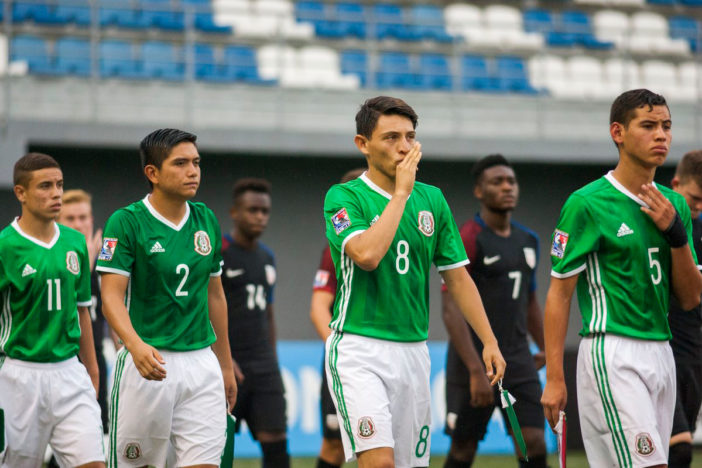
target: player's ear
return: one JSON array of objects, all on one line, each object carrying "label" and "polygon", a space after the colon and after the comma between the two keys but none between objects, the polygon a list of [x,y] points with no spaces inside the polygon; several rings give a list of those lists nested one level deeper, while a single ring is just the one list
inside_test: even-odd
[{"label": "player's ear", "polygon": [[146,177],[151,183],[152,184],[157,184],[158,182],[158,174],[159,172],[157,167],[151,164],[149,164],[144,167],[144,173]]},{"label": "player's ear", "polygon": [[481,200],[483,195],[483,192],[480,183],[476,183],[473,190],[473,194],[476,199]]},{"label": "player's ear", "polygon": [[368,139],[364,136],[360,134],[357,134],[354,138],[354,142],[359,150],[365,155],[368,155]]},{"label": "player's ear", "polygon": [[16,197],[20,203],[24,203],[26,196],[26,188],[22,185],[18,184],[13,187],[13,191],[14,191]]},{"label": "player's ear", "polygon": [[678,176],[676,174],[671,181],[671,187],[674,189],[678,188],[678,187],[680,184],[680,180]]},{"label": "player's ear", "polygon": [[619,145],[623,140],[623,134],[625,129],[621,123],[617,122],[612,122],[610,126],[610,134],[615,144]]}]

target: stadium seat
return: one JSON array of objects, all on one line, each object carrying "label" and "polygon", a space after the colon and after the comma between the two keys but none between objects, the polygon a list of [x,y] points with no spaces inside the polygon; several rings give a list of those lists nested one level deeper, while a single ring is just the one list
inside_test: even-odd
[{"label": "stadium seat", "polygon": [[108,5],[100,7],[100,14],[99,14],[101,26],[111,27],[112,26],[124,28],[143,29],[147,27],[145,23],[141,19],[141,14],[136,10],[123,4],[111,2],[109,3],[104,3],[101,5]]},{"label": "stadium seat", "polygon": [[[298,51],[298,64],[299,68],[294,79],[294,85],[309,88],[342,89],[355,89],[359,87],[360,80],[356,75],[350,74],[345,76],[341,74],[339,55],[336,51],[330,48],[322,46],[305,46]],[[281,84],[286,85],[285,77],[284,76]]]},{"label": "stadium seat", "polygon": [[10,47],[10,62],[21,61],[27,63],[28,72],[31,74],[53,74],[52,60],[50,59],[48,43],[45,39],[30,35],[18,35],[11,40]]},{"label": "stadium seat", "polygon": [[593,33],[592,26],[589,15],[583,12],[575,10],[566,10],[561,13],[560,20],[559,31],[572,37],[575,43],[590,49],[608,50],[614,47],[613,43],[609,41],[602,41],[596,38]]},{"label": "stadium seat", "polygon": [[593,18],[593,28],[597,39],[601,41],[614,43],[619,48],[628,49],[628,37],[630,25],[629,18],[626,14],[620,11],[610,10],[601,10],[594,13]]},{"label": "stadium seat", "polygon": [[419,67],[420,73],[419,77],[420,87],[426,89],[451,90],[453,82],[451,70],[448,59],[444,54],[422,54],[419,58]]},{"label": "stadium seat", "polygon": [[385,52],[380,54],[378,70],[376,74],[376,86],[379,88],[415,88],[419,86],[411,67],[409,54],[398,52]]},{"label": "stadium seat", "polygon": [[677,67],[678,79],[678,88],[682,94],[684,94],[692,101],[696,100],[700,94],[699,89],[700,68],[698,63],[694,62],[683,62]]},{"label": "stadium seat", "polygon": [[89,40],[80,38],[63,37],[56,41],[56,59],[54,69],[57,74],[75,75],[88,77],[91,73],[91,46]]},{"label": "stadium seat", "polygon": [[63,20],[55,15],[55,9],[53,5],[42,2],[34,1],[35,2],[20,0],[12,4],[12,21],[18,23],[28,21],[32,21],[39,24],[48,25],[60,25],[65,23]]},{"label": "stadium seat", "polygon": [[641,73],[642,85],[648,89],[663,95],[672,100],[679,100],[677,85],[677,69],[673,64],[659,60],[646,60],[641,65]]},{"label": "stadium seat", "polygon": [[351,2],[340,2],[335,5],[335,16],[339,23],[339,30],[342,37],[349,37],[366,38],[367,33],[366,18],[366,14],[364,6],[359,3]]},{"label": "stadium seat", "polygon": [[632,60],[615,57],[604,60],[603,67],[605,82],[611,85],[619,84],[622,90],[627,89],[635,89],[643,87],[643,85],[640,74],[640,68],[638,64]]},{"label": "stadium seat", "polygon": [[372,10],[373,26],[375,29],[375,36],[379,39],[391,38],[406,41],[415,41],[422,38],[413,27],[405,22],[404,16],[402,8],[395,4],[383,3],[373,5]]},{"label": "stadium seat", "polygon": [[99,44],[100,67],[100,75],[103,77],[116,77],[136,79],[145,77],[135,58],[132,44],[121,40],[104,40]]},{"label": "stadium seat", "polygon": [[676,39],[682,39],[687,40],[692,51],[698,51],[699,29],[698,21],[693,18],[685,16],[674,16],[669,19],[669,29],[671,38]]},{"label": "stadium seat", "polygon": [[225,48],[224,57],[224,75],[228,81],[241,81],[253,84],[268,85],[276,83],[276,79],[265,79],[260,76],[258,70],[256,51],[252,47],[240,45],[230,45]]},{"label": "stadium seat", "polygon": [[441,9],[435,5],[422,4],[414,5],[410,10],[410,18],[416,33],[420,38],[430,40],[441,42],[453,42],[453,37],[447,33],[444,24],[443,13]]},{"label": "stadium seat", "polygon": [[73,2],[69,4],[59,3],[56,7],[54,14],[62,23],[73,23],[80,26],[88,26],[92,23],[91,7],[86,3],[81,5]]},{"label": "stadium seat", "polygon": [[260,77],[266,80],[278,80],[286,70],[297,70],[297,55],[295,50],[290,46],[285,45],[281,46],[274,44],[269,44],[258,48],[256,55],[259,73]]},{"label": "stadium seat", "polygon": [[169,0],[141,0],[141,22],[147,27],[151,27],[165,30],[176,31],[183,31],[185,28],[185,21],[182,9],[177,9],[172,7]]},{"label": "stadium seat", "polygon": [[341,52],[340,58],[342,75],[353,74],[359,77],[361,87],[366,87],[368,80],[368,67],[367,52],[360,50],[349,50]]},{"label": "stadium seat", "polygon": [[472,35],[478,36],[484,29],[482,13],[481,9],[474,5],[458,3],[448,5],[444,9],[444,18],[446,25],[447,32],[454,36],[462,36],[468,38]]},{"label": "stadium seat", "polygon": [[[543,47],[544,43],[544,39],[542,34],[533,32],[529,33],[525,32],[523,22],[523,16],[517,8],[505,5],[488,5],[485,9],[483,14],[484,21],[486,28],[486,44],[495,41],[503,48],[514,49],[537,50]],[[477,38],[472,36],[472,42],[477,43],[482,42]]]},{"label": "stadium seat", "polygon": [[573,95],[581,96],[588,99],[611,100],[621,93],[623,90],[621,83],[609,83],[605,79],[602,63],[597,59],[591,56],[573,56],[566,61],[566,74],[567,84],[574,89]]},{"label": "stadium seat", "polygon": [[157,41],[147,41],[141,45],[141,57],[143,70],[146,77],[161,79],[172,81],[182,81],[184,78],[184,65],[182,55],[182,49],[169,43]]},{"label": "stadium seat", "polygon": [[690,50],[688,41],[684,39],[671,39],[668,30],[668,23],[662,15],[653,12],[645,11],[633,13],[631,20],[631,35],[629,39],[629,50],[636,53],[650,54],[652,53],[682,55],[688,54]]},{"label": "stadium seat", "polygon": [[538,94],[537,90],[531,86],[525,68],[523,60],[518,57],[503,56],[496,59],[497,71],[496,76],[498,89],[507,92],[514,92],[524,94]]},{"label": "stadium seat", "polygon": [[466,55],[460,58],[461,88],[467,91],[492,91],[498,89],[496,79],[491,76],[488,70],[487,60],[484,57],[475,55]]},{"label": "stadium seat", "polygon": [[[564,59],[559,56],[545,54],[547,55],[538,55],[529,59],[528,71],[529,73],[529,80],[532,86],[537,89],[544,89],[555,96],[569,98],[573,97],[573,88],[568,86],[566,68]],[[576,95],[575,97],[581,97]]]}]

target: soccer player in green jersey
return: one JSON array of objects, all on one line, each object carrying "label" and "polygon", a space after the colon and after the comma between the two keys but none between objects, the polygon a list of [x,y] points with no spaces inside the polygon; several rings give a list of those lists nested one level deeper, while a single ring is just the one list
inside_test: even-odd
[{"label": "soccer player in green jersey", "polygon": [[337,408],[346,459],[358,458],[359,467],[428,467],[430,448],[430,423],[429,356],[427,351],[429,270],[435,264],[459,308],[484,344],[483,359],[492,385],[502,378],[505,366],[475,286],[464,267],[468,261],[458,230],[446,201],[438,188],[414,181],[422,153],[420,144],[415,140],[417,116],[413,109],[400,99],[381,96],[366,101],[356,115],[357,133],[354,141],[366,160],[369,170],[357,179],[331,187],[323,204],[327,233],[338,282],[331,327],[334,331],[327,340],[326,369],[330,390]]},{"label": "soccer player in green jersey", "polygon": [[671,337],[667,316],[670,292],[674,294],[685,311],[699,304],[702,282],[694,254],[690,249],[691,227],[690,211],[683,197],[668,188],[652,183],[656,169],[665,161],[671,141],[671,119],[669,109],[663,97],[642,88],[623,93],[613,102],[610,117],[610,134],[619,152],[619,162],[613,171],[571,194],[564,206],[554,234],[551,250],[552,276],[545,307],[545,336],[547,381],[542,397],[545,415],[553,428],[567,402],[563,365],[563,355],[571,298],[576,288],[583,324],[577,364],[578,409],[585,448],[590,466],[647,467],[666,467],[675,400],[675,365],[668,341]]},{"label": "soccer player in green jersey", "polygon": [[0,232],[0,298],[3,308],[0,318],[0,412],[4,412],[4,447],[0,446],[0,466],[11,468],[33,468],[42,465],[46,446],[50,444],[60,466],[100,468],[105,466],[100,411],[96,398],[99,382],[89,308],[91,304],[90,267],[85,237],[79,232],[56,223],[61,207],[63,188],[63,175],[58,163],[47,154],[29,153],[18,160],[14,168],[14,192],[22,207],[22,215]]},{"label": "soccer player in green jersey", "polygon": [[218,221],[212,211],[203,204],[191,202],[200,184],[200,162],[195,135],[175,129],[160,129],[142,139],[140,149],[144,172],[153,189],[145,198],[115,212],[107,222],[97,268],[102,275],[103,313],[125,346],[118,354],[111,397],[109,466],[165,466],[168,447],[172,443],[178,467],[217,467],[225,444],[226,404],[233,408],[236,397],[236,385],[227,332],[227,308],[221,281],[221,235]]}]

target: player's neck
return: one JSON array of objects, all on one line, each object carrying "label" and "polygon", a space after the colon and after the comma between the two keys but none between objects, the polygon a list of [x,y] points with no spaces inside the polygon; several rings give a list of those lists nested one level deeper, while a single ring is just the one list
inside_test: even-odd
[{"label": "player's neck", "polygon": [[187,211],[186,208],[186,201],[180,199],[176,199],[167,196],[162,192],[158,190],[153,190],[148,199],[153,208],[163,217],[174,224],[178,225],[185,215]]},{"label": "player's neck", "polygon": [[484,206],[481,205],[480,216],[487,226],[498,235],[502,237],[508,237],[511,233],[511,212],[507,211],[501,212],[493,211]]},{"label": "player's neck", "polygon": [[619,162],[612,173],[613,177],[628,190],[633,194],[637,194],[641,193],[641,186],[652,182],[655,175],[655,167],[651,168],[636,164],[631,158],[624,156],[620,156]]},{"label": "player's neck", "polygon": [[18,224],[21,230],[26,234],[34,238],[43,242],[48,243],[53,239],[56,233],[55,220],[53,219],[44,219],[36,216],[23,210],[22,216],[18,220]]},{"label": "player's neck", "polygon": [[247,236],[239,230],[235,229],[232,233],[232,237],[236,244],[243,248],[247,250],[251,250],[257,245],[258,241],[258,237],[251,237]]},{"label": "player's neck", "polygon": [[366,175],[370,181],[389,194],[393,196],[395,189],[395,179],[391,178],[384,174],[380,171],[376,170],[371,166],[366,173]]}]

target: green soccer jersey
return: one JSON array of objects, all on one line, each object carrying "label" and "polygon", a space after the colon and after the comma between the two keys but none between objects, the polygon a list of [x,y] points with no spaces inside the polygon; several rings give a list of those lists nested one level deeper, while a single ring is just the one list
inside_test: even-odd
[{"label": "green soccer jersey", "polygon": [[210,345],[216,340],[209,318],[208,303],[208,287],[210,276],[221,276],[221,236],[218,222],[213,212],[202,203],[187,202],[185,216],[178,226],[173,224],[158,213],[150,203],[148,196],[143,199],[117,211],[108,220],[104,232],[103,246],[99,256],[97,270],[102,273],[114,273],[129,277],[126,302],[132,324],[140,338],[150,345],[160,349],[183,351],[200,349]]},{"label": "green soccer jersey", "polygon": [[[646,340],[669,340],[671,335],[667,319],[671,269],[671,248],[649,216],[639,209],[646,204],[616,180],[611,173],[574,192],[564,204],[552,241],[551,254],[554,278],[566,278],[582,272],[577,281],[577,293],[583,325],[580,335],[587,336],[596,333],[608,333]],[[656,185],[662,194],[672,203],[680,215],[687,230],[691,245],[691,215],[684,198],[670,189]]]},{"label": "green soccer jersey", "polygon": [[429,273],[432,263],[441,271],[465,266],[468,261],[458,230],[446,201],[438,188],[417,182],[408,200],[397,231],[388,251],[374,271],[364,271],[343,253],[347,241],[363,232],[378,220],[392,196],[376,185],[365,175],[342,185],[334,185],[326,195],[324,206],[326,233],[335,267],[338,283],[333,317],[329,327],[336,330],[392,341],[413,342],[426,340],[428,333],[429,295]]},{"label": "green soccer jersey", "polygon": [[0,317],[0,353],[19,360],[39,362],[59,362],[75,356],[79,351],[80,330],[77,306],[91,306],[90,267],[85,238],[80,232],[55,223],[55,235],[49,243],[45,243],[23,232],[16,220],[0,232],[0,298],[2,302],[2,313]]}]

